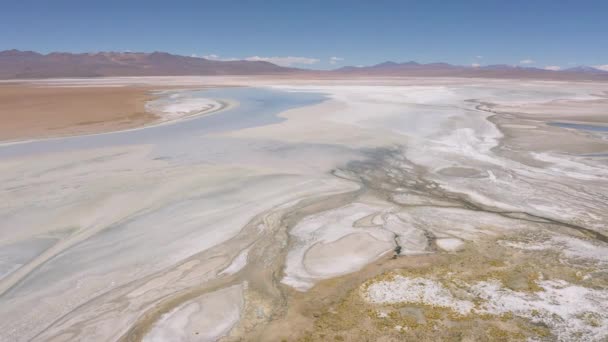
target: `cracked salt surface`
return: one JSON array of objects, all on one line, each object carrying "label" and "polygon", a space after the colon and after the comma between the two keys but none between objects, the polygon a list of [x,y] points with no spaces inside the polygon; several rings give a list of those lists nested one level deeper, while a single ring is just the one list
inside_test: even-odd
[{"label": "cracked salt surface", "polygon": [[501,240],[497,243],[504,246],[522,250],[531,251],[555,250],[559,252],[570,261],[589,261],[601,264],[608,264],[608,247],[599,243],[566,236],[561,235],[557,236],[553,236],[549,239],[542,241],[532,241],[526,242]]},{"label": "cracked salt surface", "polygon": [[437,246],[443,250],[452,252],[454,251],[458,251],[462,249],[465,243],[461,240],[456,238],[444,238],[442,239],[437,239],[436,242]]},{"label": "cracked salt surface", "polygon": [[480,282],[471,288],[471,292],[485,301],[477,312],[496,314],[511,313],[515,315],[529,319],[533,322],[546,324],[556,336],[559,341],[586,340],[602,340],[608,337],[608,291],[592,289],[575,285],[559,280],[548,280],[537,283],[544,291],[528,293],[514,291],[503,287],[498,281]]},{"label": "cracked salt surface", "polygon": [[543,290],[536,292],[519,292],[505,288],[498,280],[482,281],[468,287],[469,294],[482,301],[476,306],[471,301],[454,298],[450,290],[437,281],[419,277],[415,278],[396,276],[393,280],[376,282],[368,286],[364,296],[370,303],[381,304],[408,303],[449,308],[463,315],[476,314],[486,314],[499,315],[508,313],[528,319],[534,323],[542,323],[549,327],[559,341],[586,340],[602,340],[608,337],[608,291],[588,288],[576,285],[560,280],[545,280],[537,283]]},{"label": "cracked salt surface", "polygon": [[448,289],[438,282],[433,280],[422,278],[412,278],[397,276],[391,281],[381,281],[372,284],[368,287],[366,297],[370,302],[378,304],[403,303],[424,304],[447,308],[449,308],[462,314],[466,314],[470,312],[474,305],[470,302],[454,298]]},{"label": "cracked salt surface", "polygon": [[357,221],[381,211],[381,208],[357,203],[307,217],[295,226],[290,233],[293,239],[293,246],[287,256],[285,275],[281,282],[303,292],[312,287],[316,281],[355,271],[394,248],[393,234],[385,230],[377,228],[360,228],[354,227]]}]

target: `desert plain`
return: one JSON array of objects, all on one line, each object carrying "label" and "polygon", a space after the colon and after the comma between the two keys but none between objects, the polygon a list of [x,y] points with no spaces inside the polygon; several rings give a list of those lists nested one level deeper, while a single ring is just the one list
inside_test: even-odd
[{"label": "desert plain", "polygon": [[0,341],[344,341],[459,340],[606,341],[608,331],[608,82],[399,77],[307,78],[248,77],[142,77],[35,80],[0,83]]}]

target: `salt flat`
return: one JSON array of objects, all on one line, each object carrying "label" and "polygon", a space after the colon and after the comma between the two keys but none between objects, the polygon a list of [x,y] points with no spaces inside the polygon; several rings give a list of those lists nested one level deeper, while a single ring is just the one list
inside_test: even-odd
[{"label": "salt flat", "polygon": [[[582,124],[608,122],[607,84],[496,80],[391,78],[332,80],[226,77],[160,77],[30,81],[47,86],[98,86],[135,85],[164,89],[148,106],[166,114],[188,119],[129,131],[0,145],[0,340],[20,341],[33,340],[259,340],[347,338],[390,339],[444,339],[455,334],[472,339],[507,337],[567,340],[578,337],[600,341],[608,337],[605,310],[608,293],[608,268],[602,251],[608,247],[608,186],[606,134],[549,126],[556,103],[567,103],[571,113],[558,112],[559,121],[573,119]],[[584,311],[572,309],[572,300],[599,303]]]}]

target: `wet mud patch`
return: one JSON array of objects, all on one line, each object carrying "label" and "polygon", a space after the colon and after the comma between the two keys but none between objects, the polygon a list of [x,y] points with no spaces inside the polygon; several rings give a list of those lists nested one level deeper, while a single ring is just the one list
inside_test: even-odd
[{"label": "wet mud patch", "polygon": [[484,174],[480,171],[476,169],[463,167],[450,167],[444,168],[439,170],[438,173],[445,176],[452,177],[460,177],[475,178],[484,177]]}]

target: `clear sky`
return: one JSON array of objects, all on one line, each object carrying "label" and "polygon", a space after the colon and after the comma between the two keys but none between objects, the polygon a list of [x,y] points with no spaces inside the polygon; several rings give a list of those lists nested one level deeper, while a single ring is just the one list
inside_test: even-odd
[{"label": "clear sky", "polygon": [[83,52],[102,51],[164,51],[185,55],[209,56],[221,59],[235,58],[268,59],[275,62],[302,67],[327,68],[348,65],[370,65],[388,60],[430,62],[440,61],[457,64],[513,64],[540,67],[553,66],[570,67],[574,65],[608,65],[608,1],[528,0],[502,0],[384,1],[380,0],[360,1],[289,1],[207,1],[71,0],[0,0],[0,50],[11,49],[33,50],[45,53],[55,51]]}]

